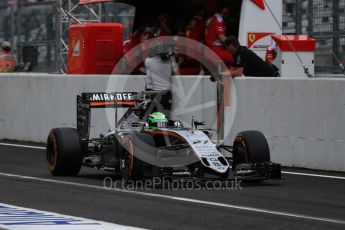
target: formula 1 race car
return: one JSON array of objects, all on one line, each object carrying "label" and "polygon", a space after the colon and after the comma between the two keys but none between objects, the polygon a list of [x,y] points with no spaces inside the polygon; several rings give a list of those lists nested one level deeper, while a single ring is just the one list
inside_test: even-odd
[{"label": "formula 1 race car", "polygon": [[[179,121],[169,120],[162,112],[149,112],[149,108],[154,101],[152,92],[133,93],[129,92],[123,93],[85,93],[77,96],[77,128],[56,128],[51,130],[47,138],[46,154],[49,172],[56,176],[72,176],[78,174],[82,166],[90,167],[113,172],[117,176],[125,181],[146,179],[156,177],[172,178],[211,179],[223,179],[256,180],[281,179],[281,165],[270,162],[270,154],[268,144],[263,134],[258,131],[247,131],[239,133],[233,142],[233,146],[217,145],[212,142],[213,131],[208,129],[198,129],[205,123],[193,120],[191,127],[187,128]],[[91,111],[95,108],[115,108],[115,128],[99,138],[90,138],[90,125]],[[128,109],[121,118],[117,120],[117,111],[119,107]],[[230,152],[226,158],[224,152]]]}]

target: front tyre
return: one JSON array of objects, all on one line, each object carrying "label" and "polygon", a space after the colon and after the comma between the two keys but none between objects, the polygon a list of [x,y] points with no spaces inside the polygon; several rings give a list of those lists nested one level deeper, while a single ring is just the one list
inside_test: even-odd
[{"label": "front tyre", "polygon": [[233,147],[233,151],[234,166],[238,164],[245,163],[249,163],[270,162],[270,153],[268,143],[265,137],[261,132],[257,131],[245,131],[240,133],[236,137],[234,141]]},{"label": "front tyre", "polygon": [[72,128],[56,128],[51,130],[48,136],[47,141],[46,150],[46,154],[48,169],[52,175],[57,176],[74,176],[78,174],[81,168],[82,164],[82,143],[79,135],[76,129]]}]

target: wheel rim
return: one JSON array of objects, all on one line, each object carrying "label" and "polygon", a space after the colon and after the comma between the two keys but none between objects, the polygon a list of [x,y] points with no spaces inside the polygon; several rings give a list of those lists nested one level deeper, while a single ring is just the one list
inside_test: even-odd
[{"label": "wheel rim", "polygon": [[237,150],[237,153],[239,155],[235,157],[240,159],[240,162],[234,162],[237,163],[247,163],[249,162],[247,149],[246,146],[245,142],[243,138],[238,136],[238,137],[235,138],[235,142],[234,146]]},{"label": "wheel rim", "polygon": [[127,139],[125,142],[126,148],[125,147],[126,151],[124,153],[121,164],[122,168],[121,167],[122,179],[126,181],[127,181],[131,178],[134,164],[134,151],[133,144],[131,139]]},{"label": "wheel rim", "polygon": [[53,132],[52,131],[49,135],[49,141],[48,141],[46,154],[48,165],[49,170],[52,171],[54,170],[56,166],[57,154],[58,148],[57,150],[57,145],[56,138]]}]

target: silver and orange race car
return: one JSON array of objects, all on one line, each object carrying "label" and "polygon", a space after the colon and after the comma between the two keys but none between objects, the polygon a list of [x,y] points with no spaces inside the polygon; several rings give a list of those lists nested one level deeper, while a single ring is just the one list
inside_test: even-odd
[{"label": "silver and orange race car", "polygon": [[[258,131],[245,131],[238,134],[233,142],[233,146],[217,145],[211,140],[215,130],[198,128],[205,123],[193,120],[190,127],[184,127],[182,122],[164,117],[164,122],[159,122],[153,127],[149,123],[152,105],[154,101],[152,92],[122,92],[118,93],[85,93],[77,96],[77,128],[56,128],[51,130],[47,138],[46,155],[49,172],[56,176],[72,176],[78,174],[82,166],[95,168],[112,172],[118,177],[126,181],[133,180],[143,180],[155,177],[168,178],[186,178],[204,180],[227,180],[232,179],[261,181],[261,180],[281,178],[281,165],[270,162],[270,153],[267,141],[263,134]],[[90,126],[91,110],[97,108],[108,108],[115,109],[115,128],[99,138],[90,138]],[[118,108],[125,108],[126,112],[117,120],[117,112]]]}]

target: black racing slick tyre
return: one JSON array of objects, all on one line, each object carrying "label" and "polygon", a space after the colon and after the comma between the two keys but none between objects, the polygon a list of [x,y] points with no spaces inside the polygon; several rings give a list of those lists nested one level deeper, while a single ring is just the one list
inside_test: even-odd
[{"label": "black racing slick tyre", "polygon": [[138,155],[142,153],[143,151],[146,152],[152,151],[154,146],[154,142],[153,137],[149,135],[144,133],[137,133],[126,136],[123,141],[123,146],[125,150],[121,157],[121,168],[120,170],[122,175],[122,179],[125,181],[136,180],[140,180],[144,178],[144,168],[146,164],[140,159],[139,159]]},{"label": "black racing slick tyre", "polygon": [[74,176],[78,174],[81,168],[82,164],[82,145],[80,137],[76,129],[72,128],[56,128],[51,130],[49,134],[47,139],[46,152],[46,156],[48,165],[48,169],[52,175],[57,176]]},{"label": "black racing slick tyre", "polygon": [[236,137],[234,141],[233,148],[233,160],[235,165],[242,163],[249,163],[270,162],[270,153],[268,143],[265,137],[261,132],[257,131],[246,131],[239,133]]}]

